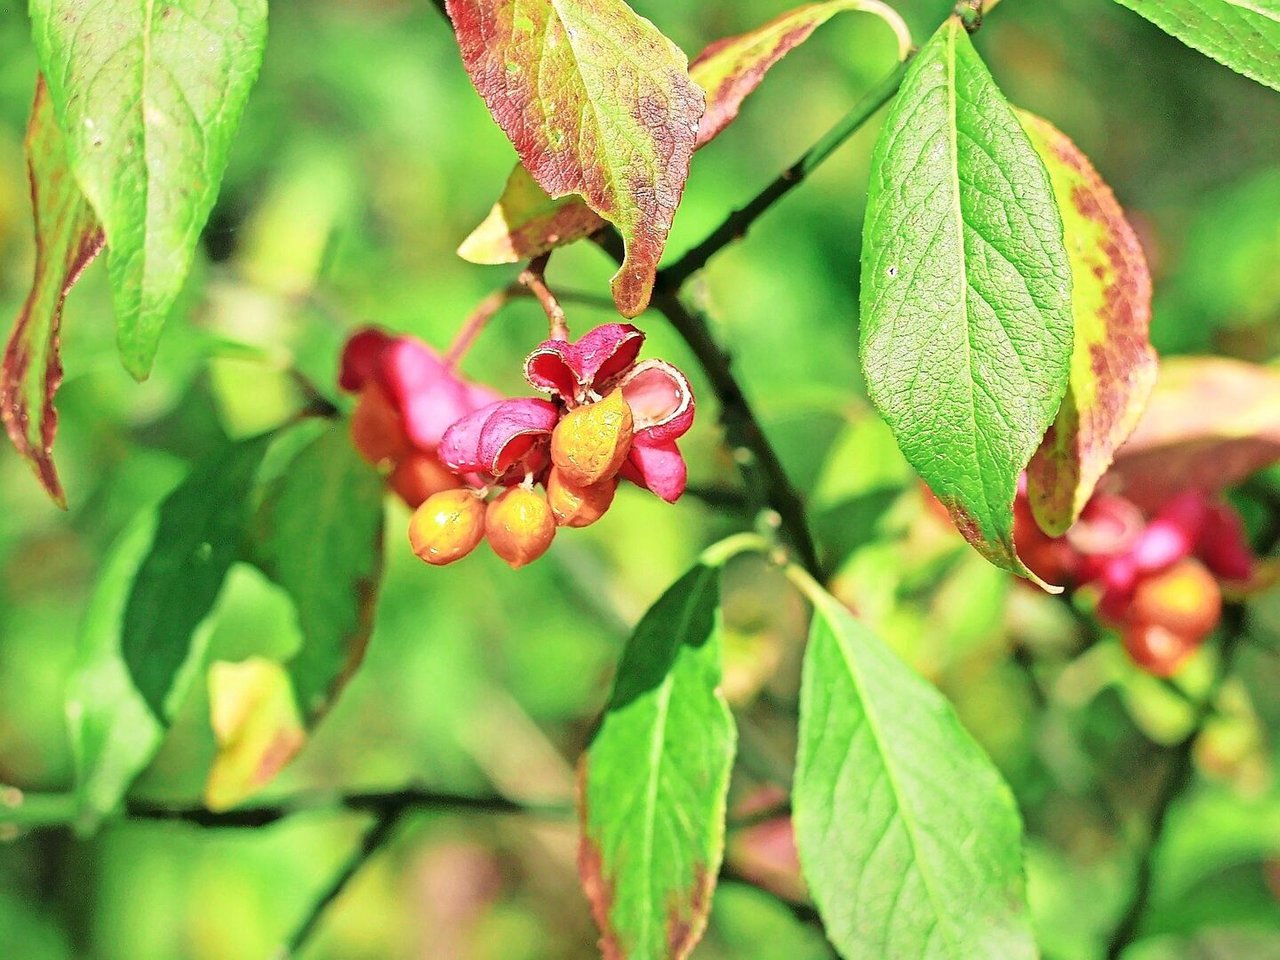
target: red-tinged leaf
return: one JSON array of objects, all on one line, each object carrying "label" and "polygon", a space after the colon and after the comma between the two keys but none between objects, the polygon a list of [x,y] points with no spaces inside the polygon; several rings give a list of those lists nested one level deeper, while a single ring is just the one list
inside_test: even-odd
[{"label": "red-tinged leaf", "polygon": [[1075,336],[1067,392],[1059,412],[1027,469],[1029,501],[1037,524],[1050,535],[1061,535],[1074,523],[1120,446],[1136,426],[1156,377],[1156,355],[1150,344],[1151,280],[1142,247],[1112,192],[1076,144],[1046,121],[1024,111],[1018,117],[1047,168],[1064,224],[1064,237],[1072,273],[1072,307]]},{"label": "red-tinged leaf", "polygon": [[447,8],[454,25],[468,73],[498,123],[512,141],[526,170],[551,197],[580,194],[594,211],[617,226],[627,245],[626,259],[613,280],[614,299],[623,316],[636,316],[647,306],[658,264],[686,181],[704,101],[703,93],[688,77],[686,56],[651,24],[618,0],[448,0]]},{"label": "red-tinged leaf", "polygon": [[1107,480],[1143,508],[1153,509],[1179,491],[1197,489],[1211,493],[1232,487],[1255,471],[1280,461],[1280,371],[1232,359],[1213,357],[1176,357],[1162,361],[1157,382],[1145,412],[1127,443],[1119,450]]},{"label": "red-tinged leaf", "polygon": [[39,78],[26,140],[36,240],[36,258],[31,289],[12,329],[0,371],[0,416],[15,447],[32,465],[43,486],[60,506],[65,506],[65,496],[51,455],[58,419],[52,400],[63,378],[58,341],[63,301],[85,268],[103,247],[103,233],[69,169],[65,140],[56,123],[44,80]]},{"label": "red-tinged leaf", "polygon": [[578,862],[582,883],[602,934],[601,947],[606,960],[684,960],[703,934],[724,849],[726,798],[735,745],[735,723],[720,689],[722,677],[718,569],[703,562],[672,586],[639,623],[624,652],[610,703],[580,769],[582,835]]},{"label": "red-tinged leaf", "polygon": [[[736,117],[745,98],[756,89],[771,68],[835,14],[847,10],[863,10],[880,16],[894,30],[902,58],[911,44],[909,32],[896,12],[876,0],[831,0],[825,3],[806,5],[781,16],[755,30],[720,40],[706,48],[690,66],[690,78],[707,93],[706,111],[699,125],[695,149],[701,148],[719,135]],[[457,252],[466,261],[479,264],[513,263],[528,259],[589,236],[606,225],[577,193],[553,199],[522,166],[517,166],[488,216],[463,242]]]},{"label": "red-tinged leaf", "polygon": [[837,14],[846,11],[862,11],[878,15],[893,29],[897,38],[899,59],[905,59],[912,45],[909,30],[895,11],[877,0],[830,0],[807,5],[783,14],[755,30],[715,42],[702,51],[690,65],[690,76],[707,93],[707,108],[700,125],[696,146],[702,147],[720,134],[736,117],[745,98],[755,90],[769,70],[793,49],[805,41],[817,28]]}]

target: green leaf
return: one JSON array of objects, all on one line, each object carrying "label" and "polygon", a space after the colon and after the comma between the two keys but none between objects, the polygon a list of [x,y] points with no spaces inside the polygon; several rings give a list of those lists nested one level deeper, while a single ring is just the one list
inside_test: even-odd
[{"label": "green leaf", "polygon": [[1138,13],[1184,43],[1238,72],[1274,89],[1280,90],[1280,4],[1275,0],[1116,0],[1121,4]]},{"label": "green leaf", "polygon": [[352,674],[362,658],[373,624],[373,612],[383,567],[383,479],[356,455],[344,423],[332,423],[298,454],[269,487],[255,522],[251,549],[253,559],[294,601],[303,642],[300,652],[286,665],[303,713],[314,718],[328,706],[340,683]]},{"label": "green leaf", "polygon": [[703,933],[723,853],[727,789],[735,746],[735,727],[721,692],[721,643],[717,568],[701,563],[674,584],[643,618],[624,650],[614,689],[599,730],[582,762],[580,875],[596,920],[603,933],[602,945],[606,958],[686,958]]},{"label": "green leaf", "polygon": [[36,257],[31,288],[12,330],[0,369],[0,416],[15,447],[32,465],[44,488],[61,507],[67,504],[51,453],[58,421],[52,399],[62,380],[59,339],[62,305],[72,286],[103,246],[103,234],[68,168],[66,142],[55,122],[46,86],[42,77],[38,81],[26,139],[26,149],[36,237]]},{"label": "green leaf", "polygon": [[446,6],[454,25],[468,74],[535,181],[551,198],[580,193],[594,212],[616,225],[626,244],[626,259],[613,279],[614,300],[623,316],[634,317],[645,309],[676,209],[681,198],[705,101],[702,92],[688,77],[686,56],[651,24],[617,0],[450,0]]},{"label": "green leaf", "polygon": [[1121,445],[1135,428],[1156,378],[1157,360],[1149,339],[1151,308],[1151,279],[1140,243],[1112,192],[1080,149],[1047,121],[1020,110],[1019,117],[1041,159],[1045,162],[1064,223],[1064,235],[1072,272],[1072,297],[1075,335],[1067,394],[1055,420],[1026,468],[1029,503],[1038,525],[1051,535],[1062,535],[1073,524]]},{"label": "green leaf", "polygon": [[1071,275],[1061,222],[1046,169],[974,49],[959,19],[953,17],[926,43],[907,74],[875,147],[865,226],[861,289],[861,347],[868,392],[894,433],[901,450],[947,508],[964,536],[992,563],[1031,577],[1016,555],[1012,538],[1012,505],[1019,476],[1053,420],[1065,391],[1072,348]]},{"label": "green leaf", "polygon": [[[770,69],[834,15],[847,10],[872,13],[885,21],[897,36],[899,58],[904,58],[910,46],[910,32],[895,11],[878,0],[830,0],[824,3],[808,4],[788,12],[754,30],[714,42],[701,52],[689,66],[690,79],[706,92],[706,109],[699,124],[695,150],[710,143],[736,118],[745,98],[758,87]],[[552,199],[522,165],[517,165],[506,183],[503,193],[484,221],[458,247],[459,257],[476,264],[515,263],[585,238],[606,225],[578,193]]]},{"label": "green leaf", "polygon": [[164,321],[186,278],[200,234],[216,198],[232,137],[261,61],[266,31],[267,0],[30,0],[35,47],[60,126],[66,136],[71,168],[105,231],[121,355],[127,369],[139,380],[148,374]]},{"label": "green leaf", "polygon": [[153,508],[139,514],[114,543],[102,567],[79,630],[76,660],[69,680],[66,707],[75,766],[78,805],[77,830],[85,833],[95,828],[103,816],[114,809],[137,774],[145,767],[163,740],[164,727],[135,688],[121,652],[125,610],[139,569],[154,543],[157,518]]},{"label": "green leaf", "polygon": [[969,960],[986,957],[1016,960],[1037,955],[1026,915],[1019,815],[1008,787],[942,696],[894,656],[834,598],[813,583],[805,587],[816,607],[802,674],[798,756],[792,800],[797,845],[804,873],[831,940],[845,957]]},{"label": "green leaf", "polygon": [[266,435],[236,444],[201,464],[159,507],[154,542],[139,568],[123,616],[121,650],[133,681],[152,713],[161,720],[170,719],[180,697],[174,694],[188,668],[201,654],[200,645],[192,643],[197,628],[213,606],[229,569],[237,557],[244,529],[253,482],[272,435]]},{"label": "green leaf", "polygon": [[1280,370],[1223,357],[1175,357],[1162,360],[1158,378],[1146,410],[1131,437],[1118,452],[1110,476],[1127,497],[1146,509],[1155,509],[1176,493],[1192,488],[1214,493],[1231,488],[1256,471],[1280,461]]}]

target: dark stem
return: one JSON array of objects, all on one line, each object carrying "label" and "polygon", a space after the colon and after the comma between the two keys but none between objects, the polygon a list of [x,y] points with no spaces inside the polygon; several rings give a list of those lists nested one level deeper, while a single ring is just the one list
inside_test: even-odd
[{"label": "dark stem", "polygon": [[[341,794],[308,794],[286,799],[274,805],[215,812],[202,807],[172,807],[136,800],[127,802],[123,815],[130,820],[180,823],[207,829],[262,828],[306,812],[349,811],[375,815],[375,819],[328,886],[316,897],[303,918],[277,954],[277,960],[285,960],[295,955],[312,935],[324,914],[365,864],[392,838],[396,828],[410,812],[424,812],[520,815],[569,820],[576,815],[572,802],[522,802],[498,794],[474,795],[411,788],[393,791]],[[782,902],[799,920],[817,925],[817,914],[811,906],[795,902],[766,889],[726,864],[722,868],[720,878],[746,883],[764,891]],[[789,805],[784,803],[751,816],[735,820],[728,826],[739,828],[789,813]]]},{"label": "dark stem", "polygon": [[526,291],[519,283],[514,283],[490,293],[477,305],[465,320],[446,351],[444,359],[447,367],[456,368],[479,335],[493,318],[512,298],[523,295]]},{"label": "dark stem", "polygon": [[1243,646],[1245,613],[1243,605],[1233,604],[1224,609],[1224,635],[1216,672],[1211,685],[1197,708],[1192,728],[1182,741],[1169,749],[1168,766],[1152,807],[1146,836],[1137,853],[1137,863],[1132,895],[1109,940],[1105,957],[1109,960],[1118,960],[1126,949],[1133,944],[1141,927],[1150,899],[1156,857],[1163,837],[1169,813],[1174,803],[1191,782],[1194,770],[1193,756],[1194,746],[1212,712],[1219,693],[1232,668],[1238,650]]},{"label": "dark stem", "polygon": [[777,201],[802,183],[885,104],[895,95],[900,86],[908,65],[909,59],[899,64],[838,121],[801,157],[747,204],[731,214],[704,239],[659,273],[659,285],[675,291],[692,275],[702,269],[715,254],[745,236],[751,225]]},{"label": "dark stem", "polygon": [[405,812],[405,808],[385,810],[376,818],[363,835],[360,843],[343,864],[328,886],[312,903],[306,914],[277,954],[278,960],[286,960],[295,956],[317,928],[321,919],[329,907],[342,893],[349,883],[360,870],[390,839]]},{"label": "dark stem", "polygon": [[253,828],[266,826],[303,812],[343,810],[384,815],[410,810],[463,813],[517,814],[553,818],[570,818],[573,814],[573,806],[569,801],[546,803],[526,803],[496,794],[480,796],[409,788],[393,791],[357,793],[338,795],[315,794],[291,798],[271,806],[250,807],[217,813],[202,807],[176,808],[135,800],[127,802],[124,813],[126,819],[176,822],[207,828]]},{"label": "dark stem", "polygon": [[[654,289],[651,306],[664,315],[687,344],[699,362],[719,402],[729,444],[746,477],[748,488],[759,493],[762,504],[777,512],[782,533],[804,567],[817,575],[819,566],[815,545],[806,523],[804,502],[788,478],[778,457],[732,371],[729,356],[715,339],[706,316],[687,306],[674,289],[666,285],[660,277]],[[617,263],[621,264],[624,252],[622,240],[615,230],[609,228],[596,235],[595,240]]]}]

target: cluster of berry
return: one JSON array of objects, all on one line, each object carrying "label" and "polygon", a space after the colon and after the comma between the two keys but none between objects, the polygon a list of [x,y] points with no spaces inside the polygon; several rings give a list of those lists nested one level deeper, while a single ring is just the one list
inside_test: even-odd
[{"label": "cluster of berry", "polygon": [[676,442],[693,424],[694,400],[686,378],[677,368],[661,360],[637,360],[645,335],[629,323],[598,326],[575,342],[548,339],[524,361],[527,382],[549,397],[503,398],[488,388],[466,381],[431,348],[412,338],[391,336],[377,329],[361,330],[348,341],[342,357],[339,386],[359,396],[351,420],[353,444],[366,460],[386,470],[389,485],[415,511],[408,530],[413,550],[426,562],[439,565],[459,560],[486,538],[495,552],[514,568],[528,563],[545,553],[560,526],[583,527],[595,522],[610,506],[620,479],[626,479],[673,503],[683,492],[688,472]]},{"label": "cluster of berry", "polygon": [[1049,538],[1035,524],[1024,490],[1015,503],[1015,542],[1023,562],[1047,582],[1075,586],[1096,594],[1098,617],[1121,630],[1125,647],[1133,661],[1152,674],[1169,677],[1185,663],[1220,620],[1223,583],[1242,584],[1253,575],[1254,560],[1238,514],[1228,505],[1197,491],[1186,491],[1166,501],[1148,520],[1130,499],[1100,492],[1089,501],[1075,525],[1062,538]]}]

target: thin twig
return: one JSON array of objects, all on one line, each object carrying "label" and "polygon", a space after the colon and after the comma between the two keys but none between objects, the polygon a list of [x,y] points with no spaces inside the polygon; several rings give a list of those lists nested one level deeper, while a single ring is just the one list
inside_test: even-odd
[{"label": "thin twig", "polygon": [[895,95],[906,72],[909,59],[899,64],[838,121],[793,164],[741,209],[734,211],[702,241],[690,249],[674,263],[660,271],[659,284],[669,289],[677,289],[692,275],[702,269],[713,256],[734,242],[743,238],[753,223],[780,199],[802,183],[885,104]]},{"label": "thin twig", "polygon": [[1169,764],[1151,810],[1149,827],[1137,855],[1137,864],[1132,895],[1109,940],[1105,957],[1109,960],[1117,960],[1135,940],[1144,919],[1151,893],[1155,862],[1172,806],[1191,782],[1194,770],[1193,755],[1194,747],[1212,713],[1220,691],[1230,673],[1238,650],[1243,646],[1245,613],[1244,605],[1232,604],[1224,609],[1224,635],[1217,670],[1208,690],[1198,706],[1191,729],[1183,739],[1169,750]]},{"label": "thin twig", "polygon": [[524,288],[518,283],[513,283],[505,287],[495,290],[481,300],[464,321],[445,353],[444,359],[447,367],[454,368],[459,364],[478,336],[498,312],[512,299],[525,293]]},{"label": "thin twig", "polygon": [[730,816],[727,821],[727,828],[731,830],[739,830],[746,829],[781,818],[790,818],[792,814],[790,800],[785,800],[751,812],[736,816]]},{"label": "thin twig", "polygon": [[[804,566],[815,573],[819,570],[816,548],[806,523],[803,500],[792,485],[778,457],[732,371],[729,356],[716,340],[704,315],[686,305],[675,290],[663,283],[660,275],[650,305],[664,315],[684,340],[699,362],[720,404],[722,422],[748,485],[761,503],[777,512],[785,538]],[[621,264],[624,252],[621,238],[614,229],[608,228],[595,235],[595,241],[617,262]]]},{"label": "thin twig", "polygon": [[171,807],[133,799],[127,803],[124,812],[125,819],[175,822],[208,828],[253,828],[266,826],[304,812],[341,810],[382,814],[407,810],[462,813],[514,814],[560,819],[573,817],[573,805],[568,801],[543,803],[523,802],[497,794],[476,795],[408,788],[392,791],[339,794],[309,794],[287,799],[274,805],[242,808],[223,812],[211,811],[203,807]]},{"label": "thin twig", "polygon": [[322,893],[314,899],[305,915],[276,955],[277,960],[288,960],[296,955],[317,928],[322,917],[364,865],[388,842],[405,812],[405,808],[384,810],[365,831],[358,846],[347,859]]},{"label": "thin twig", "polygon": [[527,268],[520,273],[518,282],[529,290],[539,302],[547,316],[549,327],[549,338],[555,340],[568,340],[569,332],[565,312],[556,297],[548,287],[545,280],[545,270],[550,254],[546,253],[532,259]]},{"label": "thin twig", "polygon": [[[465,320],[445,353],[445,363],[452,368],[458,366],[479,335],[502,309],[513,300],[536,296],[535,292],[518,280],[506,286],[493,291],[481,300]],[[552,298],[560,304],[571,303],[603,310],[615,311],[613,299],[575,290],[562,290]]]}]

